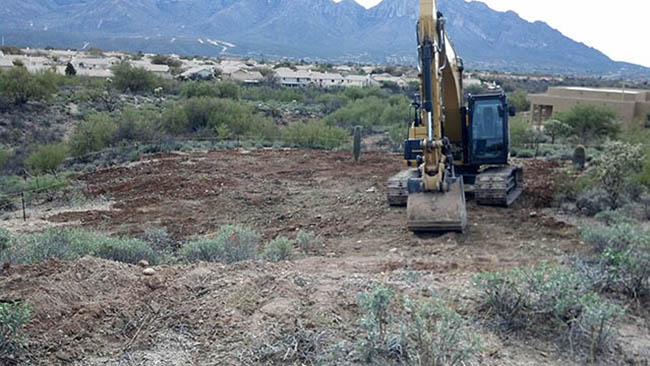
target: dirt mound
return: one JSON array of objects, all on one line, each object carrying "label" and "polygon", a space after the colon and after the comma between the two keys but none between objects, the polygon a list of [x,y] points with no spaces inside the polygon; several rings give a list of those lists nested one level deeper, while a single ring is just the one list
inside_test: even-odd
[{"label": "dirt mound", "polygon": [[557,187],[555,177],[557,173],[562,166],[560,162],[556,161],[535,159],[521,159],[516,163],[523,165],[525,182],[524,185],[524,193],[523,197],[532,208],[540,208],[549,207],[552,205]]}]

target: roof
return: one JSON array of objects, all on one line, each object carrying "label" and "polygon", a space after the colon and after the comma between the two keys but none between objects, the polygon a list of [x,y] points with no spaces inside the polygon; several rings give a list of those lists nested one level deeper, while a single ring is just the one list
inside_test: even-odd
[{"label": "roof", "polygon": [[279,68],[274,70],[274,72],[277,77],[284,78],[310,78],[310,73],[305,71],[294,71],[290,69],[286,68]]},{"label": "roof", "polygon": [[149,71],[156,72],[168,72],[169,70],[169,66],[165,65],[152,64],[144,61],[131,61],[131,64],[135,67],[143,68]]},{"label": "roof", "polygon": [[619,89],[603,88],[598,88],[578,87],[555,87],[558,89],[563,89],[577,91],[599,92],[608,93],[618,93],[633,94],[635,95],[640,94],[649,93],[650,91],[642,90]]},{"label": "roof", "polygon": [[250,71],[240,70],[238,71],[233,73],[229,76],[234,80],[242,81],[246,82],[259,81],[264,79],[263,75],[260,72],[256,71]]},{"label": "roof", "polygon": [[346,80],[355,81],[366,81],[368,80],[368,76],[362,75],[348,75],[344,77]]},{"label": "roof", "polygon": [[311,76],[312,79],[321,80],[343,80],[343,77],[339,74],[330,73],[312,72],[310,76]]}]

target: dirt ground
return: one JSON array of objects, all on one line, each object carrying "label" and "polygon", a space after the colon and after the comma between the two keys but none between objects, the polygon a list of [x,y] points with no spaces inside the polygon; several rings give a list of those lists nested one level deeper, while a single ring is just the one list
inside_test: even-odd
[{"label": "dirt ground", "polygon": [[[261,359],[262,347],[280,334],[318,334],[321,344],[331,346],[341,341],[354,342],[359,315],[355,294],[385,282],[402,293],[422,296],[434,291],[469,321],[473,332],[485,338],[485,347],[476,365],[572,365],[571,356],[556,351],[552,342],[498,334],[482,325],[475,317],[477,302],[471,276],[477,273],[564,260],[567,256],[586,250],[573,227],[541,213],[552,198],[553,175],[559,164],[537,160],[523,161],[527,190],[513,208],[480,207],[468,202],[469,226],[464,234],[416,235],[406,230],[406,209],[387,206],[384,183],[402,167],[399,154],[365,153],[359,163],[353,163],[350,153],[287,149],[194,152],[157,155],[128,166],[107,169],[81,176],[90,195],[112,204],[94,209],[59,212],[45,218],[52,223],[101,231],[117,235],[139,235],[148,228],[165,227],[178,241],[212,235],[224,224],[240,224],[255,228],[268,240],[280,235],[293,238],[300,229],[313,232],[323,238],[323,245],[308,254],[296,252],[293,261],[281,263],[245,262],[227,266],[213,263],[155,267],[155,276],[144,276],[140,267],[91,258],[70,262],[52,261],[0,270],[0,301],[23,299],[34,305],[34,317],[27,327],[28,347],[18,364],[61,365],[241,365],[310,364],[306,361],[289,363]],[[650,333],[647,321],[629,316],[624,319],[615,352],[620,363],[647,365],[650,361]]]}]

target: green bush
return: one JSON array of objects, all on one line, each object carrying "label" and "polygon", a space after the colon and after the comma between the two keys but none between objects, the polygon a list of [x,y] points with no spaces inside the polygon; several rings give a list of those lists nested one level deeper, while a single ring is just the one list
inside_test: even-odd
[{"label": "green bush", "polygon": [[180,257],[188,262],[199,261],[230,263],[234,263],[240,261],[255,259],[259,248],[260,236],[255,232],[249,229],[243,227],[231,225],[222,226],[214,238],[200,240],[188,243],[183,246],[180,251]]},{"label": "green bush", "polygon": [[461,365],[471,360],[480,349],[480,338],[472,337],[464,328],[464,322],[460,316],[440,301],[435,299],[419,301],[415,301],[406,296],[399,301],[394,301],[394,292],[385,286],[378,286],[369,293],[363,293],[356,296],[362,313],[361,322],[362,335],[357,348],[361,361],[374,364],[396,364],[441,366],[445,365]]},{"label": "green bush", "polygon": [[347,131],[341,128],[329,126],[325,121],[311,121],[304,123],[299,122],[291,124],[282,130],[282,136],[286,143],[301,147],[335,148],[340,146],[349,139]]},{"label": "green bush", "polygon": [[343,107],[337,110],[325,118],[328,124],[346,127],[350,127],[354,125],[361,125],[366,128],[378,126],[388,126],[399,125],[404,126],[407,118],[409,102],[407,98],[402,96],[394,96],[388,99],[375,96],[369,96],[359,99],[349,98],[353,99]]},{"label": "green bush", "polygon": [[294,242],[284,237],[279,237],[266,244],[263,251],[263,256],[268,260],[274,262],[278,262],[286,260],[290,260],[294,246]]},{"label": "green bush", "polygon": [[145,108],[139,109],[132,107],[125,107],[115,118],[116,128],[112,138],[113,142],[132,141],[151,142],[158,134],[156,122],[158,115],[154,112]]},{"label": "green bush", "polygon": [[165,83],[161,79],[151,72],[141,68],[134,67],[126,61],[124,61],[113,67],[113,85],[119,90],[123,92],[140,93],[150,93],[156,88],[161,86]]},{"label": "green bush", "polygon": [[524,112],[530,110],[530,103],[527,98],[527,93],[521,90],[517,90],[508,96],[508,104],[515,107],[518,112]]},{"label": "green bush", "polygon": [[631,177],[641,172],[643,168],[642,163],[643,154],[641,145],[634,145],[619,141],[607,141],[604,145],[604,149],[603,153],[598,155],[593,161],[594,167],[595,178],[599,181],[601,186],[609,195],[615,208],[621,204],[621,194],[624,190],[625,185],[630,182]]},{"label": "green bush", "polygon": [[13,156],[13,153],[9,150],[7,150],[0,148],[0,170],[4,167],[5,163]]},{"label": "green bush", "polygon": [[189,130],[189,126],[190,124],[188,115],[185,110],[185,106],[180,103],[171,103],[166,106],[163,112],[161,120],[161,128],[165,131],[169,133],[174,135],[178,135]]},{"label": "green bush", "polygon": [[531,124],[525,117],[521,116],[517,116],[509,119],[510,139],[511,146],[516,147],[523,147],[526,142],[526,132],[531,128]]},{"label": "green bush", "polygon": [[175,249],[176,243],[169,234],[166,228],[153,228],[145,231],[142,237],[142,239],[150,245],[155,251],[162,252],[171,252]]},{"label": "green bush", "polygon": [[484,307],[499,318],[500,325],[512,330],[526,329],[538,332],[539,335],[561,336],[561,341],[569,341],[564,345],[570,345],[574,351],[578,349],[587,349],[592,359],[608,347],[609,341],[614,333],[612,323],[624,312],[619,307],[606,302],[590,289],[587,282],[578,272],[562,267],[552,267],[544,264],[538,267],[529,269],[515,269],[498,273],[485,273],[475,276],[474,281],[476,287],[481,291]]},{"label": "green bush", "polygon": [[117,124],[110,115],[103,113],[97,113],[90,115],[76,126],[69,140],[70,151],[73,156],[78,157],[103,149],[110,146],[117,128]]},{"label": "green bush", "polygon": [[50,71],[41,71],[34,74],[29,73],[25,67],[13,67],[7,71],[0,73],[0,100],[5,100],[16,105],[23,105],[30,101],[49,101],[54,93],[58,92],[57,80],[57,76]]},{"label": "green bush", "polygon": [[37,262],[49,259],[73,260],[87,255],[112,260],[134,264],[143,259],[154,265],[158,262],[158,254],[154,252],[150,245],[141,240],[125,238],[115,238],[87,232],[65,229],[48,229],[42,233],[24,235],[15,237],[10,247],[0,254],[1,261],[8,260],[15,264],[21,264]]},{"label": "green bush", "polygon": [[6,359],[6,357],[14,354],[21,341],[20,336],[21,329],[30,319],[32,310],[30,306],[22,302],[16,302],[14,303],[0,303],[0,362]]},{"label": "green bush", "polygon": [[68,146],[62,143],[55,144],[49,144],[38,146],[32,154],[25,160],[25,164],[38,173],[51,173],[56,175],[56,172],[59,167],[68,156]]},{"label": "green bush", "polygon": [[593,188],[591,189],[585,189],[577,195],[576,204],[577,208],[581,210],[586,216],[593,216],[603,211],[614,209],[615,205],[607,191],[599,188]]},{"label": "green bush", "polygon": [[551,137],[551,144],[555,144],[556,138],[561,137],[567,136],[571,133],[572,129],[569,125],[558,120],[549,120],[543,124],[544,131],[547,135]]},{"label": "green bush", "polygon": [[596,139],[610,137],[614,137],[621,131],[620,127],[616,122],[617,115],[614,111],[606,107],[583,104],[577,104],[570,111],[559,113],[555,116],[557,120],[561,121],[571,127],[573,136],[576,136],[581,143],[585,144]]},{"label": "green bush", "polygon": [[323,106],[323,112],[327,114],[333,113],[335,111],[347,105],[349,99],[343,94],[323,94],[316,97],[315,101]]}]

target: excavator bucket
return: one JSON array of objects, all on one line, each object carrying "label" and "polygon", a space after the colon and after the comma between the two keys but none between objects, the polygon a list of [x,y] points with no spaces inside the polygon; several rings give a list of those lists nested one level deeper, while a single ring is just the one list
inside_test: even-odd
[{"label": "excavator bucket", "polygon": [[463,232],[467,224],[467,219],[463,180],[460,176],[455,183],[450,184],[449,190],[445,192],[438,192],[416,193],[409,194],[407,206],[407,223],[409,230],[416,232],[447,232],[452,231]]}]

